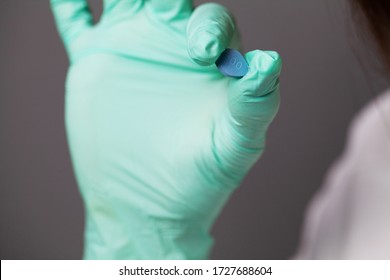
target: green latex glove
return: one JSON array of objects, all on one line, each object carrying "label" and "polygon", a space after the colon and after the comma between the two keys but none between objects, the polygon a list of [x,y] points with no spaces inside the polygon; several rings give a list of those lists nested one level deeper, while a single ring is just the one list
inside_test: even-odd
[{"label": "green latex glove", "polygon": [[225,8],[217,4],[205,4],[194,10],[190,0],[105,0],[103,18],[95,26],[85,0],[51,0],[57,24],[71,61],[66,86],[66,127],[74,169],[85,205],[86,221],[84,259],[206,259],[213,242],[209,232],[219,212],[231,194],[263,152],[266,132],[279,107],[279,75],[281,68],[281,60],[276,52],[253,51],[245,55],[250,65],[250,72],[240,80],[223,77],[214,64],[220,53],[228,46],[237,46],[234,20]]}]

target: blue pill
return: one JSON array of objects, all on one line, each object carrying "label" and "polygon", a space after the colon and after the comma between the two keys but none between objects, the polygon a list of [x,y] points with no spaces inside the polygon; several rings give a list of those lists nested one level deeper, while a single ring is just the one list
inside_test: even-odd
[{"label": "blue pill", "polygon": [[229,77],[241,78],[246,75],[249,69],[248,63],[247,62],[240,52],[234,49],[226,49],[220,56],[215,63],[221,73]]}]

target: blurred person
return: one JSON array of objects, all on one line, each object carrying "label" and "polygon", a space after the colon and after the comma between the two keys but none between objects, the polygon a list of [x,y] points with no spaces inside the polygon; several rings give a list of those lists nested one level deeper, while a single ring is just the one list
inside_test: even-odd
[{"label": "blurred person", "polygon": [[[312,201],[307,213],[301,244],[295,257],[302,259],[390,259],[390,92],[389,90],[370,102],[354,120],[350,128],[345,151],[341,157],[330,170],[323,186]],[[390,2],[386,0],[351,0],[356,17],[368,32],[368,39],[373,39],[377,44],[387,76],[390,77]]]}]

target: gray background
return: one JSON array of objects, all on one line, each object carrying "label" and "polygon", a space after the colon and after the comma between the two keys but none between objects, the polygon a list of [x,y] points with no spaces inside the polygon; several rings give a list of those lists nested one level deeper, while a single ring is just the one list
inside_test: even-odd
[{"label": "gray background", "polygon": [[[241,30],[245,49],[275,49],[283,56],[284,68],[282,79],[282,104],[280,112],[270,131],[267,151],[235,194],[217,222],[213,232],[217,241],[212,255],[213,259],[282,259],[290,257],[298,244],[304,211],[311,197],[321,185],[327,169],[342,151],[348,125],[354,115],[373,94],[382,90],[386,85],[370,71],[376,67],[364,46],[356,40],[346,3],[341,0],[290,0],[236,1],[216,1],[227,5],[234,13]],[[63,116],[64,83],[68,61],[55,29],[48,1],[0,0],[0,247],[0,259],[79,259],[82,255],[83,206],[73,175],[66,142]],[[368,72],[364,73],[355,55],[356,50],[365,65]],[[92,1],[95,11],[99,11],[99,0]]]}]

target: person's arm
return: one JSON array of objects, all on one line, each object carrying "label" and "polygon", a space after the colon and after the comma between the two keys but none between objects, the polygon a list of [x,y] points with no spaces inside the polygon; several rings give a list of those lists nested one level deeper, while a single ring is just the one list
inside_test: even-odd
[{"label": "person's arm", "polygon": [[303,235],[300,246],[295,257],[299,259],[390,259],[390,253],[390,119],[390,91],[365,109],[355,120],[350,131],[345,152],[335,165],[331,168],[324,185],[312,201],[307,212]]}]

